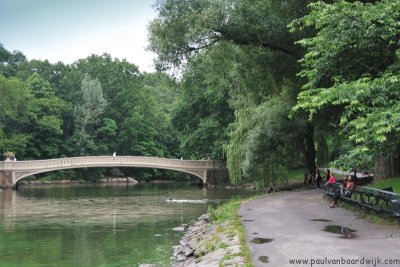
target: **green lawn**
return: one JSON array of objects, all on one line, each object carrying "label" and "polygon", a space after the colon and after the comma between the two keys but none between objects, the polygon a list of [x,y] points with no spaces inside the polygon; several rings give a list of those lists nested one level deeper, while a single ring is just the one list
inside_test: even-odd
[{"label": "green lawn", "polygon": [[290,170],[288,171],[286,177],[287,175],[288,180],[294,180],[303,182],[304,180],[304,173],[308,170],[304,169],[298,169],[294,170]]},{"label": "green lawn", "polygon": [[380,181],[374,182],[371,184],[367,186],[370,187],[376,188],[380,189],[385,188],[392,187],[394,192],[395,192],[398,194],[400,194],[400,177],[395,177]]}]

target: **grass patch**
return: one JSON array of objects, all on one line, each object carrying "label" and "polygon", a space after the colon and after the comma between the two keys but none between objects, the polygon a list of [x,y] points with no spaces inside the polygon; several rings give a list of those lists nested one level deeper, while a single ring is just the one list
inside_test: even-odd
[{"label": "grass patch", "polygon": [[304,169],[297,169],[293,170],[289,170],[287,173],[288,180],[294,180],[302,182],[304,181],[304,173],[307,171]]},{"label": "grass patch", "polygon": [[368,187],[370,187],[380,189],[385,188],[392,187],[394,192],[398,194],[400,194],[400,177],[393,177],[388,179],[374,182],[373,183],[368,185]]},{"label": "grass patch", "polygon": [[245,263],[244,267],[254,267],[254,264],[252,263],[251,254],[250,250],[247,244],[246,239],[244,228],[238,216],[238,211],[242,203],[256,198],[260,196],[253,196],[248,198],[242,199],[244,198],[237,198],[233,199],[228,202],[221,205],[216,208],[209,206],[209,213],[212,221],[216,223],[224,222],[228,222],[233,225],[233,229],[229,229],[230,227],[223,228],[219,230],[231,232],[232,230],[238,234],[240,242],[241,250],[240,256],[244,258]]}]

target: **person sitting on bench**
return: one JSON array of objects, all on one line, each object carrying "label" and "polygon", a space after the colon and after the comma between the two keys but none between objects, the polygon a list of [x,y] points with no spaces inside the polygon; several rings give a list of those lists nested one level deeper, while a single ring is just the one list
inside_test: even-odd
[{"label": "person sitting on bench", "polygon": [[330,175],[329,179],[325,184],[325,186],[331,186],[336,183],[336,177],[332,175]]},{"label": "person sitting on bench", "polygon": [[355,188],[355,182],[353,177],[349,177],[345,185],[344,190],[337,191],[333,197],[333,199],[329,207],[332,208],[337,207],[337,202],[340,197],[340,196],[347,197],[351,197],[351,195]]},{"label": "person sitting on bench", "polygon": [[340,192],[343,196],[345,189],[346,191],[346,187],[347,183],[351,180],[351,175],[347,175],[349,176],[345,176],[343,180],[342,185],[340,187]]}]

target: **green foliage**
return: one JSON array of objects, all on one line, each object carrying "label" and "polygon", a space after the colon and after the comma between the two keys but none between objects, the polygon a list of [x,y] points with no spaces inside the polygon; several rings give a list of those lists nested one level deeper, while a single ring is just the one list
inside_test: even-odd
[{"label": "green foliage", "polygon": [[75,134],[77,142],[75,147],[77,155],[94,154],[97,150],[93,139],[94,133],[100,126],[99,124],[107,103],[103,96],[102,88],[99,80],[91,78],[89,74],[85,74],[82,84],[83,101],[82,104],[77,104],[74,109],[75,127]]},{"label": "green foliage", "polygon": [[170,77],[165,74],[159,73],[155,73],[151,74],[144,74],[144,87],[145,97],[152,100],[153,105],[149,107],[154,109],[152,124],[156,129],[156,134],[153,138],[159,146],[157,149],[157,154],[161,156],[175,158],[181,156],[179,144],[179,135],[177,129],[174,127],[172,122],[173,118],[173,111],[176,106],[176,103],[180,93],[178,84]]},{"label": "green foliage", "polygon": [[0,76],[0,92],[1,96],[0,101],[0,114],[1,118],[0,122],[0,126],[9,129],[17,130],[18,124],[22,124],[27,122],[28,118],[29,104],[31,100],[31,96],[25,84],[19,80],[14,78],[10,79],[5,78],[4,76]]},{"label": "green foliage", "polygon": [[2,128],[0,139],[0,144],[4,150],[12,149],[20,157],[45,158],[49,158],[57,156],[62,142],[61,138],[63,133],[62,129],[63,121],[62,117],[67,107],[66,103],[62,100],[55,96],[54,90],[51,85],[37,74],[33,74],[25,83],[15,78],[8,79],[4,77],[0,77],[1,103],[0,128]]},{"label": "green foliage", "polygon": [[24,156],[31,134],[30,130],[28,132],[30,122],[32,102],[32,98],[26,85],[21,81],[14,78],[8,79],[0,75],[0,151],[14,151],[19,156]]},{"label": "green foliage", "polygon": [[307,1],[301,0],[281,3],[283,2],[279,0],[253,1],[247,0],[230,0],[208,1],[199,0],[194,1],[168,0],[157,2],[156,8],[160,15],[150,23],[149,48],[158,54],[159,69],[177,66],[186,61],[200,50],[211,47],[218,43],[227,41],[239,45],[259,46],[289,54],[296,54],[294,42],[296,35],[291,35],[287,30],[287,24],[294,18],[300,17],[305,11]]},{"label": "green foliage", "polygon": [[158,64],[158,68],[163,69],[172,65],[178,66],[181,62],[189,57],[195,49],[208,46],[218,34],[210,31],[210,20],[213,21],[216,15],[212,8],[212,1],[190,1],[168,0],[166,1],[158,1],[156,5],[156,9],[159,13],[159,17],[155,19],[150,23],[149,28],[150,33],[149,38],[150,43],[149,48],[159,55]]},{"label": "green foliage", "polygon": [[[80,155],[109,155],[115,150],[120,155],[137,155],[167,157],[180,157],[178,135],[171,123],[172,111],[179,92],[176,83],[165,74],[141,74],[136,66],[124,60],[112,59],[110,55],[105,54],[100,56],[95,55],[79,60],[70,66],[61,63],[51,64],[47,61],[26,61],[16,53],[9,52],[1,46],[0,52],[1,60],[0,71],[8,77],[0,76],[0,149],[14,151],[19,159],[59,158]],[[107,169],[69,170],[67,175],[73,178],[84,179],[96,179],[106,174]],[[155,170],[131,168],[123,171],[125,174],[145,179],[151,179],[165,173]],[[55,174],[65,177],[64,172]],[[13,59],[16,64],[9,64]],[[174,179],[179,176],[174,172]]]},{"label": "green foliage", "polygon": [[19,66],[25,62],[26,62],[26,57],[19,51],[15,51],[11,52],[4,48],[4,47],[0,42],[0,62],[3,64],[0,64],[0,76],[4,76],[8,78],[11,77],[15,76],[18,70]]},{"label": "green foliage", "polygon": [[[223,147],[227,142],[228,136],[227,127],[229,123],[233,121],[233,111],[229,105],[229,89],[234,73],[230,70],[229,65],[233,63],[219,53],[223,52],[219,50],[208,53],[193,59],[190,65],[183,74],[182,83],[182,93],[176,105],[172,122],[181,135],[181,145],[182,155],[186,158],[191,158],[195,159],[202,158],[225,159]],[[226,68],[218,67],[221,63],[226,63]]]},{"label": "green foliage", "polygon": [[277,96],[257,106],[250,107],[243,113],[239,113],[237,117],[239,119],[232,125],[236,130],[231,132],[231,141],[227,147],[228,163],[231,180],[237,184],[244,181],[251,182],[255,182],[259,187],[263,187],[286,181],[285,176],[287,170],[295,166],[295,162],[299,161],[300,145],[295,140],[302,140],[302,135],[301,124],[293,119],[289,119],[288,115],[291,108],[291,100],[284,95]]},{"label": "green foliage", "polygon": [[314,118],[324,112],[330,112],[339,106],[336,116],[340,121],[341,132],[355,147],[349,156],[354,160],[356,165],[363,165],[372,161],[367,154],[376,156],[381,153],[389,153],[399,144],[400,126],[400,115],[399,66],[400,45],[398,37],[400,33],[399,18],[400,0],[386,0],[369,3],[338,1],[330,5],[320,1],[310,5],[311,13],[291,25],[300,29],[309,28],[314,28],[317,32],[316,36],[298,42],[308,50],[302,61],[304,68],[299,74],[308,81],[303,90],[298,97],[298,103],[294,110],[305,110],[309,112],[310,118]]},{"label": "green foliage", "polygon": [[288,170],[286,176],[286,180],[294,180],[300,182],[304,182],[304,177],[305,169],[290,169],[292,170]]},{"label": "green foliage", "polygon": [[229,221],[234,221],[237,217],[237,213],[240,206],[243,201],[244,200],[240,198],[236,198],[229,201],[229,202],[219,206],[216,209],[211,206],[208,207],[208,213],[210,214],[211,220],[214,222]]},{"label": "green foliage", "polygon": [[[141,74],[136,66],[124,60],[113,59],[109,54],[91,56],[69,65],[36,60],[28,61],[20,51],[10,52],[0,45],[0,148],[4,151],[15,151],[20,158],[40,158],[77,155],[103,155],[117,151],[119,155],[142,155],[146,156],[226,159],[232,183],[254,182],[261,187],[286,179],[285,170],[298,167],[313,169],[316,161],[319,166],[332,162],[341,168],[370,169],[377,156],[389,155],[400,146],[400,65],[399,20],[400,0],[364,1],[329,1],[233,0],[203,1],[166,0],[157,2],[158,17],[151,22],[149,28],[150,49],[158,54],[158,69],[163,70],[173,66],[178,67],[179,79],[175,80],[162,73]],[[126,170],[131,174],[147,179],[162,172],[145,170]],[[80,173],[100,177],[105,170],[87,171]]]},{"label": "green foliage", "polygon": [[[26,82],[30,92],[33,97],[32,102],[31,129],[31,135],[26,153],[35,158],[53,158],[58,156],[62,141],[61,139],[63,132],[62,128],[63,122],[62,116],[67,109],[67,104],[60,98],[56,97],[54,89],[51,87],[50,83],[46,81],[38,74],[34,73]],[[42,141],[46,139],[46,143]]]},{"label": "green foliage", "polygon": [[349,143],[345,143],[341,148],[340,154],[330,165],[335,168],[342,170],[350,170],[356,166],[356,167],[361,170],[374,172],[373,171],[374,162],[375,158],[373,154],[368,152],[369,151],[364,152],[360,152],[351,145]]},{"label": "green foliage", "polygon": [[[304,145],[304,139],[308,132],[304,131],[305,117],[297,116],[290,122],[287,116],[302,82],[295,74],[300,70],[297,60],[303,51],[301,47],[295,45],[294,40],[309,33],[290,34],[287,28],[289,22],[306,14],[306,1],[298,1],[284,2],[275,0],[259,1],[240,0],[230,1],[194,1],[169,0],[158,2],[157,7],[160,15],[150,23],[150,49],[158,54],[158,63],[161,70],[175,65],[181,68],[183,93],[174,118],[174,122],[181,134],[183,153],[189,153],[189,157],[209,156],[216,158],[227,158],[231,181],[237,183],[252,181],[257,183],[261,186],[270,184],[282,178],[287,165],[302,162],[301,155],[311,155],[309,161],[315,160]],[[212,145],[205,148],[204,143]]]}]

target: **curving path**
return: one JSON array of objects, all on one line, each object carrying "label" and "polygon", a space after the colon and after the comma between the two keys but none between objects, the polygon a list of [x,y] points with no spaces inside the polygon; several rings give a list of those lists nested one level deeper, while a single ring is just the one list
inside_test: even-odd
[{"label": "curving path", "polygon": [[[307,190],[269,195],[243,204],[239,211],[246,233],[247,239],[255,266],[345,266],[400,266],[400,226],[394,225],[378,225],[370,223],[363,219],[357,218],[356,214],[340,207],[332,209],[328,208],[328,204],[323,198],[323,193],[318,190]],[[356,230],[356,232],[350,232],[345,228]],[[330,232],[323,231],[327,227]],[[296,262],[290,260],[301,260]]]}]

